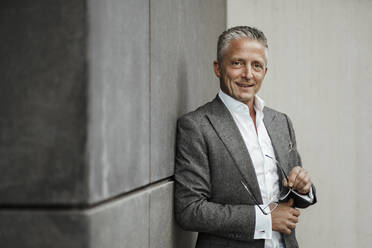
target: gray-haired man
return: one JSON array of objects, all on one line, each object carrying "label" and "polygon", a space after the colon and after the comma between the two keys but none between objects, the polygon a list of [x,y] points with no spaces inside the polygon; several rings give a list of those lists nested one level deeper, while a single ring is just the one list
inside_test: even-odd
[{"label": "gray-haired man", "polygon": [[220,91],[214,100],[178,119],[175,173],[175,213],[178,223],[185,229],[199,232],[196,248],[217,247],[229,247],[233,248],[246,247],[298,247],[295,235],[296,224],[299,220],[300,211],[295,207],[306,207],[316,202],[315,189],[312,185],[308,172],[301,166],[301,161],[297,152],[295,136],[291,122],[286,115],[264,106],[264,101],[256,95],[260,88],[267,71],[267,41],[265,35],[257,29],[245,26],[240,26],[229,29],[221,34],[218,41],[217,59],[214,63],[214,72],[220,80]]}]

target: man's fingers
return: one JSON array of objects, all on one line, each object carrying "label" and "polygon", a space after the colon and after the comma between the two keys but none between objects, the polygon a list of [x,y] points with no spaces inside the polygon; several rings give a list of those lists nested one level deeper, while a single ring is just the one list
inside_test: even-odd
[{"label": "man's fingers", "polygon": [[293,189],[298,191],[301,192],[302,192],[306,189],[304,189],[306,186],[308,182],[304,180],[299,181],[297,184],[294,184]]},{"label": "man's fingers", "polygon": [[306,193],[310,192],[311,186],[312,185],[311,181],[303,188],[305,192],[308,192]]},{"label": "man's fingers", "polygon": [[298,223],[299,219],[297,218],[299,217],[293,216],[290,218],[290,222],[291,221],[294,223]]},{"label": "man's fingers", "polygon": [[283,233],[289,235],[291,232],[292,231],[288,228],[284,228],[283,231]]},{"label": "man's fingers", "polygon": [[310,182],[306,184],[302,189],[298,190],[301,194],[307,194],[311,191],[310,190],[312,183]]},{"label": "man's fingers", "polygon": [[310,179],[309,175],[308,177],[308,173],[305,169],[301,168],[298,173],[297,175],[294,183],[293,186],[294,189],[301,189],[307,184]]},{"label": "man's fingers", "polygon": [[[311,185],[311,180],[309,175],[306,171],[304,178],[303,176],[302,180],[293,188],[303,194],[305,194],[309,193]],[[300,176],[296,177],[299,178],[299,177]]]},{"label": "man's fingers", "polygon": [[289,222],[287,225],[288,228],[292,230],[294,230],[296,228],[296,224],[292,222]]},{"label": "man's fingers", "polygon": [[296,226],[299,221],[299,219],[300,211],[293,207],[294,201],[292,197],[288,202],[284,203],[280,203],[276,211],[272,212],[271,216],[272,220],[272,227],[274,231],[278,231],[284,234],[290,234],[294,229],[295,231]]},{"label": "man's fingers", "polygon": [[293,188],[299,188],[300,184],[302,184],[307,174],[307,172],[301,168],[298,172],[296,177],[293,183]]},{"label": "man's fingers", "polygon": [[288,185],[290,187],[291,187],[299,192],[303,194],[307,194],[310,190],[311,185],[311,181],[309,173],[303,168],[298,166],[295,166],[290,173],[288,180],[289,180]]},{"label": "man's fingers", "polygon": [[299,172],[301,168],[300,166],[297,166],[293,168],[290,173],[288,178],[289,182],[288,183],[289,187],[293,187],[294,183]]},{"label": "man's fingers", "polygon": [[298,209],[292,208],[292,212],[291,210],[292,215],[296,217],[300,216],[300,211]]}]

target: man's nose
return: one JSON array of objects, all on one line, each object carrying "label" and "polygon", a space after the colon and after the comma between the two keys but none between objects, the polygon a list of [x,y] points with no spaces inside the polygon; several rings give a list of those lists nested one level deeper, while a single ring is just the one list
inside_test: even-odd
[{"label": "man's nose", "polygon": [[247,64],[243,69],[243,77],[249,79],[253,78],[253,74],[251,65]]}]

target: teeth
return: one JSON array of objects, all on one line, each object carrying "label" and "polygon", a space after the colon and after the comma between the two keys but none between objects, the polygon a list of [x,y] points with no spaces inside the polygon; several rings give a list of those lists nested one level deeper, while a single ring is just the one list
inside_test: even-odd
[{"label": "teeth", "polygon": [[254,85],[248,85],[237,83],[238,86],[243,87],[250,87]]}]

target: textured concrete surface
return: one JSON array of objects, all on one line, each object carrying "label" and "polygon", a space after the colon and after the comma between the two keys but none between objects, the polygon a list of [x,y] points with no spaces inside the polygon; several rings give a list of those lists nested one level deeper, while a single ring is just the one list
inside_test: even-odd
[{"label": "textured concrete surface", "polygon": [[121,1],[117,0],[103,1],[40,1],[23,3],[9,2],[2,3],[0,24],[2,37],[0,49],[3,82],[0,93],[0,133],[0,168],[4,171],[0,175],[0,204],[73,204],[98,201],[136,188],[149,182],[149,138],[149,28],[148,22],[149,16],[148,1],[144,0]]},{"label": "textured concrete surface", "polygon": [[195,248],[197,233],[184,231],[177,224],[174,219],[173,208],[173,182],[165,182],[157,185],[150,190],[149,189],[150,199],[149,204],[150,210],[149,219],[150,229],[149,227],[150,233],[149,240],[150,248]]},{"label": "textured concrete surface", "polygon": [[88,221],[81,212],[77,211],[41,210],[29,210],[23,209],[3,210],[0,210],[0,246],[3,248],[14,248],[18,247],[37,248],[89,248]]},{"label": "textured concrete surface", "polygon": [[301,247],[369,247],[372,242],[372,231],[370,227],[372,200],[369,195],[372,172],[369,143],[372,138],[372,67],[370,61],[372,54],[370,46],[372,42],[371,15],[372,1],[349,1],[345,0],[324,2],[319,0],[307,1],[228,0],[228,26],[247,24],[260,27],[267,34],[269,41],[269,64],[268,75],[264,82],[261,94],[269,105],[289,114],[295,127],[298,144],[304,164],[308,169],[317,188],[318,202],[313,208],[302,212],[296,233]]},{"label": "textured concrete surface", "polygon": [[225,28],[225,0],[186,1],[178,0],[151,0],[150,4],[151,22],[151,161],[151,181],[155,181],[173,174],[175,132],[175,125],[177,117],[212,99],[217,94],[218,84],[213,73],[212,63],[216,56],[216,45],[218,36]]},{"label": "textured concrete surface", "polygon": [[1,1],[0,8],[0,64],[1,72],[0,103],[0,204],[69,204],[76,203],[87,197],[86,177],[87,173],[84,166],[86,133],[86,113],[85,40],[86,32],[84,23],[86,14],[84,1],[66,0],[68,1],[56,0],[50,1],[39,0],[35,1]]},{"label": "textured concrete surface", "polygon": [[90,173],[89,178],[89,202],[95,202],[128,191],[149,183],[150,136],[149,124],[149,33],[149,13],[148,0],[129,0],[125,1],[117,0],[102,1],[98,0],[88,0],[89,16],[89,87],[89,98],[88,102],[89,112],[88,152]]},{"label": "textured concrete surface", "polygon": [[149,212],[149,194],[147,190],[139,193],[130,195],[93,208],[85,210],[31,209],[0,210],[0,246],[6,248],[24,247],[31,248],[97,248],[107,247],[114,248],[148,248]]},{"label": "textured concrete surface", "polygon": [[223,0],[193,1],[178,1],[117,0],[101,1],[95,0],[81,1],[39,1],[22,4],[8,1],[2,3],[0,24],[2,28],[1,54],[4,82],[1,89],[0,152],[3,158],[0,163],[3,172],[0,176],[0,204],[73,204],[97,202],[172,175],[174,155],[175,123],[178,116],[213,98],[217,92],[218,84],[212,72],[212,61],[215,57],[216,39],[225,26],[225,4]]},{"label": "textured concrete surface", "polygon": [[86,216],[89,221],[89,248],[100,248],[104,247],[117,248],[149,248],[149,194],[148,190],[144,190],[116,200],[115,200],[86,212]]},{"label": "textured concrete surface", "polygon": [[100,248],[104,247],[117,248],[193,248],[196,240],[196,233],[184,231],[177,226],[173,217],[173,182],[166,181],[155,184],[136,192],[89,209],[79,210],[37,209],[0,210],[0,244],[2,248],[26,247],[31,248],[63,248],[68,247],[85,248]]},{"label": "textured concrete surface", "polygon": [[167,180],[148,185],[172,175],[176,119],[180,115],[212,99],[217,92],[218,83],[213,74],[212,67],[218,34],[225,28],[225,0],[190,1],[146,0],[66,0],[42,0],[21,2],[5,0],[0,5],[0,60],[2,82],[0,92],[0,247],[53,247],[168,248],[190,248],[194,246],[196,234],[181,230],[173,220],[173,183]]}]

